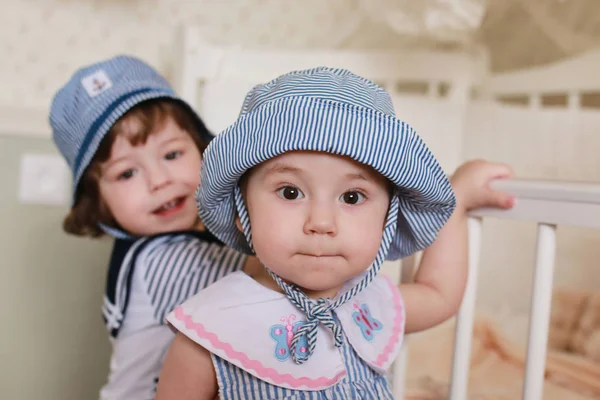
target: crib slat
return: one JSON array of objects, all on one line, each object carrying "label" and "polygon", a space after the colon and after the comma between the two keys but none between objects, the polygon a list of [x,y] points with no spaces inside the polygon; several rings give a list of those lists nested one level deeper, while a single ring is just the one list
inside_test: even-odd
[{"label": "crib slat", "polygon": [[536,258],[536,263],[533,280],[533,289],[529,325],[529,333],[523,395],[523,400],[537,400],[542,399],[547,345],[552,295],[552,287],[556,246],[556,226],[548,224],[538,224]]},{"label": "crib slat", "polygon": [[481,248],[482,222],[481,218],[470,217],[468,222],[469,234],[468,273],[467,284],[457,319],[455,334],[454,353],[453,357],[450,392],[449,400],[460,400],[467,399],[467,392],[470,362],[471,346],[475,307],[477,280],[477,274],[479,266],[479,260]]},{"label": "crib slat", "polygon": [[[407,355],[409,337],[404,337],[400,352],[393,365],[392,370],[392,388],[394,399],[403,399],[404,397],[406,380],[406,369],[408,354]],[[414,272],[419,254],[415,254],[406,258],[401,261],[401,271],[399,281],[399,283],[408,283],[413,281]]]}]

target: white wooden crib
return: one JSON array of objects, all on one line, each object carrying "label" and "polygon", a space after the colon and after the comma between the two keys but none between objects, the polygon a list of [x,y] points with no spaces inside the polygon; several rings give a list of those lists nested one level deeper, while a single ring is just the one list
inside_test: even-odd
[{"label": "white wooden crib", "polygon": [[[485,60],[467,54],[406,51],[397,53],[354,51],[262,51],[212,47],[203,42],[196,28],[184,27],[177,39],[177,61],[173,78],[181,95],[198,109],[210,129],[218,133],[236,118],[245,94],[253,85],[269,80],[284,72],[321,65],[347,68],[380,84],[390,92],[398,114],[410,122],[432,150],[446,171],[452,172],[464,158],[466,141],[475,134],[469,131],[468,113],[473,104],[473,93],[484,93],[488,98],[502,95],[509,85],[496,81],[488,81]],[[537,239],[524,391],[523,398],[528,400],[541,399],[542,394],[556,244],[555,227],[564,225],[600,229],[600,185],[568,182],[524,180],[496,181],[495,187],[517,196],[517,204],[512,211],[479,210],[471,215],[469,226],[470,230],[469,281],[457,322],[450,394],[452,400],[467,399],[471,339],[475,310],[477,280],[483,219],[494,218],[537,222]],[[396,398],[402,399],[406,366],[406,352],[404,349],[394,366],[393,385]],[[404,262],[401,269],[397,263],[387,263],[384,271],[398,279],[409,280],[413,271],[411,262]],[[578,103],[569,100],[568,104],[574,109]]]},{"label": "white wooden crib", "polygon": [[[461,308],[457,320],[450,392],[450,400],[468,399],[467,392],[472,332],[475,313],[476,293],[476,286],[482,235],[481,223],[483,218],[498,218],[529,221],[537,224],[537,241],[535,253],[534,280],[529,318],[529,328],[523,399],[527,400],[542,399],[548,332],[550,313],[556,245],[556,226],[574,226],[595,229],[600,229],[600,184],[548,181],[508,180],[494,182],[493,187],[516,196],[517,200],[516,206],[510,211],[491,209],[481,209],[472,213],[469,222],[469,279]],[[394,371],[395,387],[402,388],[403,368]]]}]

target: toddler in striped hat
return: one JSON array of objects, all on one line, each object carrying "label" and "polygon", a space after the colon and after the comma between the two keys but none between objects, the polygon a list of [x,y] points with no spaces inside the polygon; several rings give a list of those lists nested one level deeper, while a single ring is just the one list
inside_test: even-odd
[{"label": "toddler in striped hat", "polygon": [[97,237],[107,233],[115,239],[107,274],[107,282],[102,309],[103,316],[111,338],[112,352],[108,380],[100,392],[100,399],[149,399],[154,397],[158,378],[166,352],[175,335],[165,323],[164,317],[176,305],[228,273],[239,270],[256,260],[226,246],[204,228],[196,210],[195,191],[200,181],[199,170],[203,152],[212,136],[194,110],[176,94],[166,80],[151,66],[133,56],[121,55],[80,68],[56,94],[52,102],[49,116],[54,142],[72,170],[73,176],[71,208],[63,224],[64,230],[72,235]]},{"label": "toddler in striped hat", "polygon": [[[464,164],[449,181],[431,153],[409,124],[395,116],[390,96],[379,86],[346,70],[323,67],[289,73],[249,91],[237,120],[207,146],[201,170],[202,183],[196,194],[201,217],[207,228],[225,243],[247,254],[255,254],[264,267],[252,275],[236,271],[174,309],[167,319],[179,333],[168,353],[159,383],[157,399],[275,399],[388,399],[393,397],[385,375],[399,350],[404,333],[427,329],[454,315],[459,307],[467,277],[467,210],[482,206],[512,207],[512,197],[488,189],[489,180],[512,174],[507,166],[479,161]],[[414,283],[399,286],[379,274],[383,261],[401,258],[425,249]]]}]

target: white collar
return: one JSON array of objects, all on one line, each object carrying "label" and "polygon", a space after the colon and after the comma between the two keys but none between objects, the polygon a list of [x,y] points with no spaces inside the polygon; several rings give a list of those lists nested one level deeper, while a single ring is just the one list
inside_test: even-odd
[{"label": "white collar", "polygon": [[[319,326],[317,347],[309,360],[301,365],[294,363],[288,353],[287,333],[305,319],[300,311],[290,303],[285,295],[262,286],[244,273],[239,271],[226,276],[176,308],[167,318],[173,326],[194,341],[213,353],[262,380],[274,385],[296,390],[320,390],[338,383],[347,373],[340,351],[334,347],[332,334],[326,327]],[[335,313],[350,344],[361,358],[378,373],[384,374],[398,354],[403,337],[405,316],[403,302],[397,287],[387,278],[380,276],[350,301],[336,309]]]}]

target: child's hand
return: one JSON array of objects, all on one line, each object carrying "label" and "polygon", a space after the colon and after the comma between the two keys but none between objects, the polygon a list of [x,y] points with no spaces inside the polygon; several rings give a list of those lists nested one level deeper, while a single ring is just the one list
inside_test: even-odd
[{"label": "child's hand", "polygon": [[494,191],[488,187],[491,180],[502,178],[509,178],[513,176],[513,172],[511,168],[504,164],[490,162],[483,160],[473,160],[464,163],[458,168],[450,179],[457,201],[457,207],[467,211],[478,208],[485,207],[494,207],[506,209],[512,208],[514,204],[514,197],[501,192]]}]

